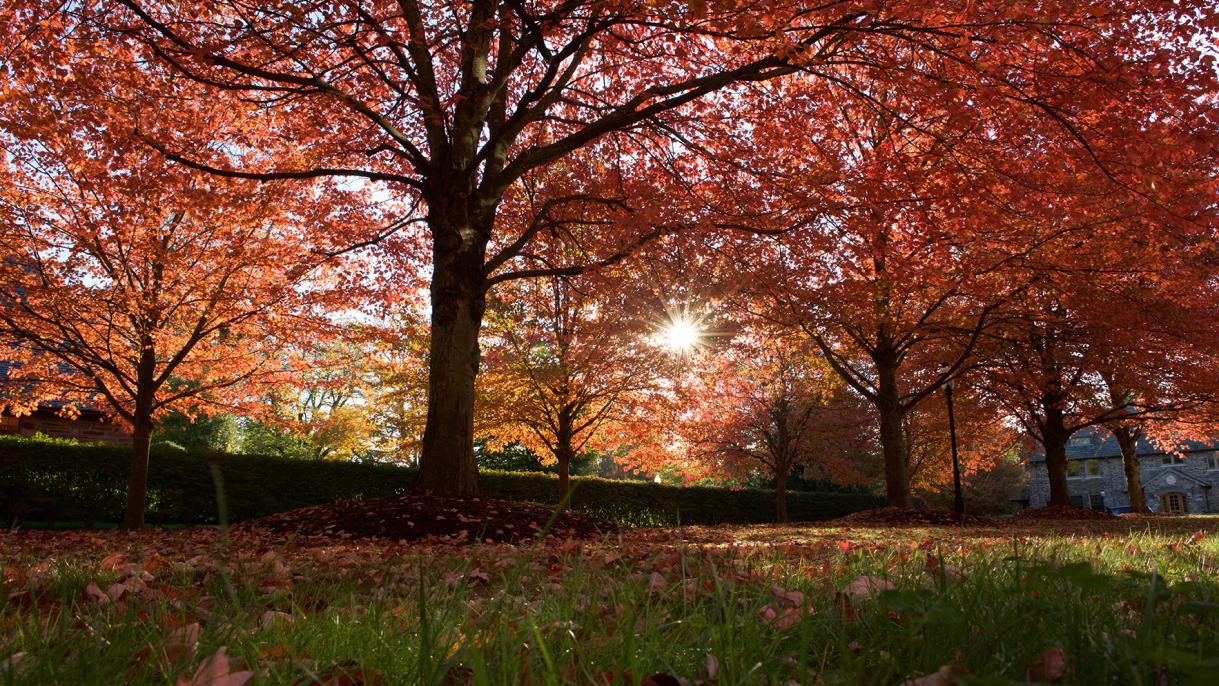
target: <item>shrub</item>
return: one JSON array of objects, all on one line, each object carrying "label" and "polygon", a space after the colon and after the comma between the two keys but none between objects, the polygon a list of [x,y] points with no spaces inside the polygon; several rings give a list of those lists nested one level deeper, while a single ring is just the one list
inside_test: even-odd
[{"label": "shrub", "polygon": [[[413,479],[414,470],[394,465],[308,460],[214,452],[186,452],[154,448],[151,459],[147,519],[150,523],[215,524],[219,517],[211,466],[216,464],[224,480],[228,519],[238,521],[335,500],[386,497],[406,493]],[[95,523],[120,521],[131,454],[127,447],[19,437],[0,437],[0,515],[8,522],[53,521]],[[668,525],[682,523],[743,523],[771,521],[773,514],[773,491],[753,489],[733,490],[709,487],[666,486],[649,482],[607,480],[593,477],[574,477],[572,508],[632,525]],[[555,503],[557,478],[547,474],[483,471],[479,480],[485,497]],[[882,504],[875,496],[851,493],[789,492],[789,510],[792,520],[829,519]]]}]

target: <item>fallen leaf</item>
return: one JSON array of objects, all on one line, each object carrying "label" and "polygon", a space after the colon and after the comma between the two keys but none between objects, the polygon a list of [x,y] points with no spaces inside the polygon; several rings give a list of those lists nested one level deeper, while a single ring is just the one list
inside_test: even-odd
[{"label": "fallen leaf", "polygon": [[268,629],[280,623],[289,624],[293,621],[293,616],[285,612],[268,610],[263,613],[261,624],[263,629]]},{"label": "fallen leaf", "polygon": [[108,571],[117,572],[122,571],[126,563],[125,555],[119,551],[108,555],[100,560],[100,567]]},{"label": "fallen leaf", "polygon": [[895,587],[893,583],[883,578],[872,576],[862,576],[855,579],[841,590],[841,594],[854,601],[862,601],[869,600],[884,590],[893,590]]},{"label": "fallen leaf", "polygon": [[969,672],[963,668],[953,665],[944,665],[934,673],[917,678],[908,680],[902,683],[902,686],[956,686],[958,676],[969,676]]},{"label": "fallen leaf", "polygon": [[667,584],[665,577],[658,572],[652,572],[649,577],[646,587],[646,592],[650,595],[657,595],[665,589]]},{"label": "fallen leaf", "polygon": [[1035,657],[1033,663],[1029,668],[1027,678],[1031,681],[1054,683],[1062,679],[1067,671],[1067,664],[1065,651],[1059,647],[1051,647],[1044,650]]},{"label": "fallen leaf", "polygon": [[168,636],[166,648],[166,656],[171,664],[183,659],[189,659],[193,657],[196,651],[201,633],[201,625],[197,622],[172,630]]},{"label": "fallen leaf", "polygon": [[[383,683],[382,678],[377,672],[361,668],[355,661],[347,661],[333,666],[321,673],[314,676],[306,676],[294,682],[293,686],[379,686]],[[449,676],[462,671],[460,667],[454,667],[446,676],[445,684],[465,684],[465,681],[447,681]]]},{"label": "fallen leaf", "polygon": [[252,678],[254,672],[233,669],[237,661],[227,655],[225,647],[220,647],[217,652],[205,661],[190,680],[178,679],[176,686],[241,686]]},{"label": "fallen leaf", "polygon": [[115,583],[108,587],[105,592],[111,601],[116,602],[120,601],[128,592],[130,590],[126,583]]},{"label": "fallen leaf", "polygon": [[896,587],[888,580],[872,576],[863,576],[855,579],[836,594],[836,601],[844,617],[848,619],[856,619],[858,615],[854,603],[869,600],[883,590],[891,590]]},{"label": "fallen leaf", "polygon": [[799,623],[803,614],[798,608],[788,607],[777,609],[771,605],[767,605],[762,611],[762,617],[767,624],[777,629],[787,629]]},{"label": "fallen leaf", "polygon": [[960,569],[953,565],[944,563],[942,558],[937,555],[928,554],[925,564],[925,571],[930,574],[936,576],[943,574],[947,580],[957,581],[964,577]]},{"label": "fallen leaf", "polygon": [[24,652],[18,652],[11,655],[0,662],[0,674],[10,672],[16,676],[22,671],[19,667],[20,663],[25,659],[27,654]]},{"label": "fallen leaf", "polygon": [[773,586],[771,590],[773,598],[781,604],[785,604],[791,607],[802,607],[804,604],[804,594],[798,591],[788,591],[783,589],[778,586]]},{"label": "fallen leaf", "polygon": [[84,588],[84,593],[87,598],[91,599],[97,603],[103,605],[108,605],[111,601],[110,596],[99,588],[96,582],[91,582]]}]

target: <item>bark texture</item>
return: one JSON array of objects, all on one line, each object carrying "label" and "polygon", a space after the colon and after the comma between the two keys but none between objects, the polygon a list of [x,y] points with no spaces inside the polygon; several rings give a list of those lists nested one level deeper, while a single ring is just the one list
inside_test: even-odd
[{"label": "bark texture", "polygon": [[128,483],[125,512],[123,522],[123,529],[135,530],[143,529],[149,466],[149,461],[152,427],[151,419],[137,420],[134,430],[131,465]]},{"label": "bark texture", "polygon": [[475,230],[468,221],[455,221],[430,217],[429,222],[437,236],[433,249],[434,267],[431,288],[431,331],[428,391],[428,411],[422,443],[416,489],[439,495],[469,497],[478,495],[479,491],[473,448],[475,384],[480,359],[479,334],[486,306],[483,264],[486,234]]},{"label": "bark texture", "polygon": [[904,412],[898,395],[896,366],[878,365],[878,391],[876,404],[879,414],[880,429],[888,506],[907,508],[912,507],[903,424]]},{"label": "bark texture", "polygon": [[1130,427],[1120,426],[1112,429],[1121,451],[1124,471],[1132,511],[1138,513],[1145,513],[1149,512],[1142,485],[1139,461],[1137,455],[1138,430]]},{"label": "bark texture", "polygon": [[568,509],[569,505],[567,501],[570,485],[570,466],[574,456],[573,439],[573,429],[574,419],[568,412],[560,413],[555,452],[558,469],[558,502],[561,509]]},{"label": "bark texture", "polygon": [[1047,402],[1044,410],[1043,443],[1050,489],[1049,506],[1067,506],[1071,505],[1067,476],[1067,464],[1066,449],[1069,433],[1065,426],[1063,413],[1054,402]]},{"label": "bark texture", "polygon": [[132,462],[129,476],[123,529],[143,529],[148,477],[153,413],[156,389],[156,361],[154,342],[150,336],[144,335],[141,340],[141,353],[136,372],[136,392],[134,413],[130,416],[133,426]]}]

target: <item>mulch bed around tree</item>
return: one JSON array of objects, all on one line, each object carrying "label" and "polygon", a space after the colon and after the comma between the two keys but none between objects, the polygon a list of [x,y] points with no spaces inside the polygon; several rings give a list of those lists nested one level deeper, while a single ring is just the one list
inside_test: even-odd
[{"label": "mulch bed around tree", "polygon": [[1087,520],[1114,520],[1118,517],[1101,511],[1071,506],[1049,506],[1025,511],[1017,516],[1021,519],[1064,519]]},{"label": "mulch bed around tree", "polygon": [[550,527],[545,528],[555,512],[552,507],[534,503],[478,498],[462,499],[413,494],[399,497],[364,500],[348,500],[297,509],[238,524],[233,528],[264,530],[278,533],[345,538],[378,538],[404,542],[423,541],[435,543],[516,542],[536,539],[544,530],[547,538],[593,538],[618,530],[613,522],[573,512],[562,512]]},{"label": "mulch bed around tree", "polygon": [[862,524],[905,525],[945,525],[966,524],[973,525],[994,523],[988,518],[966,514],[962,518],[949,511],[924,509],[901,508],[888,506],[852,513],[834,521],[853,525]]},{"label": "mulch bed around tree", "polygon": [[1187,517],[1190,515],[1178,513],[1158,512],[1144,512],[1142,513],[1130,512],[1119,514],[1118,517],[1125,518],[1141,517],[1162,518],[1182,518]]}]

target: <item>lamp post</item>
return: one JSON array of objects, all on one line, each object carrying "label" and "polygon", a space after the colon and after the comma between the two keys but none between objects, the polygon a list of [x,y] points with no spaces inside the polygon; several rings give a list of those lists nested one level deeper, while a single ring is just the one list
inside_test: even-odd
[{"label": "lamp post", "polygon": [[965,510],[961,479],[953,400],[954,382],[950,378],[945,385],[945,392],[949,423],[950,440],[952,459],[954,489],[953,512],[959,516],[964,514]]}]

